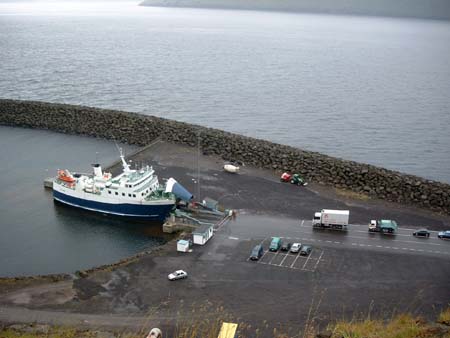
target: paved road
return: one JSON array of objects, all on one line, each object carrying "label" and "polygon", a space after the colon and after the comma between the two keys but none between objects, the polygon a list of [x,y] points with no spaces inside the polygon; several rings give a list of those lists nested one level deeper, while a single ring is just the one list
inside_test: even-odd
[{"label": "paved road", "polygon": [[396,252],[411,253],[442,256],[450,258],[450,241],[446,240],[438,239],[436,231],[431,231],[431,238],[417,238],[412,235],[413,229],[405,228],[399,228],[397,235],[383,235],[379,233],[369,233],[367,229],[367,225],[357,224],[353,224],[349,225],[347,231],[343,231],[323,229],[312,229],[311,220],[298,220],[287,218],[274,217],[262,215],[240,214],[237,219],[229,224],[227,228],[223,229],[225,235],[237,239],[248,240],[252,239],[257,240],[276,236],[281,237],[290,242],[299,242],[307,244],[324,246],[329,247],[357,247],[364,248],[368,250],[376,250],[386,252]]}]

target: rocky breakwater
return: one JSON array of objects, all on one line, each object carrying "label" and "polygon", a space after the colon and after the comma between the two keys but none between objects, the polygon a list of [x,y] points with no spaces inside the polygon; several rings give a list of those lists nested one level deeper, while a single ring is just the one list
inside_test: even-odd
[{"label": "rocky breakwater", "polygon": [[47,129],[65,133],[85,135],[115,140],[142,146],[148,144],[158,137],[166,141],[174,143],[195,146],[200,142],[201,148],[205,155],[217,155],[226,160],[238,160],[252,166],[279,171],[287,170],[301,173],[306,179],[326,185],[367,195],[371,197],[420,207],[444,213],[450,214],[450,185],[365,164],[339,159],[318,153],[213,129],[156,117],[125,112],[78,106],[28,101],[0,100],[0,124],[14,126]]}]

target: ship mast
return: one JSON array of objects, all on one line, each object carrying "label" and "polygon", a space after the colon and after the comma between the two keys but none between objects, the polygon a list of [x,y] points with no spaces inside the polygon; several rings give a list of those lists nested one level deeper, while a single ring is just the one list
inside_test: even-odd
[{"label": "ship mast", "polygon": [[122,162],[124,174],[125,173],[127,174],[131,172],[129,165],[126,161],[123,154],[122,148],[119,149],[120,153],[120,157]]}]

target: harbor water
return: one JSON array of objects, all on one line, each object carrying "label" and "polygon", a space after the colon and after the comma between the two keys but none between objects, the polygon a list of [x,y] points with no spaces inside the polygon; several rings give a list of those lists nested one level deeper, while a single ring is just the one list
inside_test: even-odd
[{"label": "harbor water", "polygon": [[450,23],[446,21],[373,17],[317,15],[246,11],[138,7],[137,2],[43,1],[0,2],[0,97],[78,104],[139,112],[213,127],[388,168],[450,183],[450,62]]},{"label": "harbor water", "polygon": [[[2,161],[0,168],[0,232],[0,277],[7,276],[42,274],[66,272],[70,273],[95,266],[112,263],[124,258],[159,245],[165,241],[161,225],[147,222],[135,222],[83,211],[53,202],[52,192],[43,186],[44,178],[56,175],[57,169],[65,168],[80,172],[92,172],[91,164],[97,162],[108,164],[118,159],[119,154],[116,145],[112,142],[91,138],[65,135],[46,131],[4,127],[0,127],[0,157]],[[130,153],[136,147],[121,145],[125,153]]]}]

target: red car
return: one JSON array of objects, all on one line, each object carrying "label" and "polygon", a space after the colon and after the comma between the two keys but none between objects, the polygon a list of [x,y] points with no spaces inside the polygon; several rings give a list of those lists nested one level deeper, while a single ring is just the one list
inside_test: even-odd
[{"label": "red car", "polygon": [[291,180],[292,176],[293,175],[286,172],[282,174],[280,178],[280,181],[285,182],[289,182]]}]

